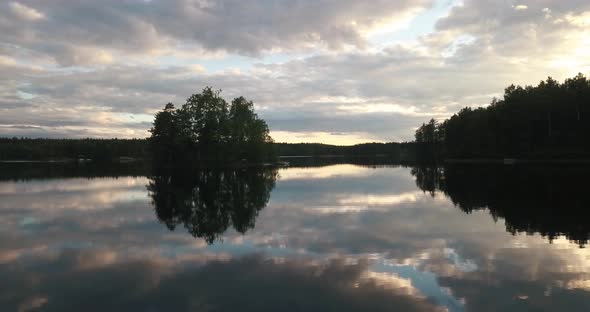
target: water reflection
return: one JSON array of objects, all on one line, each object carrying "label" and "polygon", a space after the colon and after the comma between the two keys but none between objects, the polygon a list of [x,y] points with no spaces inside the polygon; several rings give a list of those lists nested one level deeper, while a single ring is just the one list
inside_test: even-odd
[{"label": "water reflection", "polygon": [[411,170],[418,187],[434,196],[438,190],[449,197],[454,204],[467,213],[483,209],[487,210],[495,221],[499,218],[505,219],[507,231],[511,233],[525,232],[530,234],[539,233],[552,241],[559,236],[563,235],[582,246],[586,245],[590,237],[590,222],[586,222],[590,216],[590,196],[587,195],[590,167],[499,166],[450,165],[443,167],[416,167]]},{"label": "water reflection", "polygon": [[410,289],[400,279],[368,275],[368,263],[363,261],[352,264],[338,259],[321,265],[309,259],[269,259],[259,255],[252,255],[236,259],[211,259],[203,256],[181,261],[167,261],[161,258],[120,260],[104,251],[91,251],[66,250],[53,258],[43,259],[33,265],[19,265],[0,267],[0,275],[4,277],[0,287],[2,311],[32,311],[40,309],[44,311],[332,311],[391,311],[392,308],[411,312],[440,312],[445,311],[423,298],[413,296]]},{"label": "water reflection", "polygon": [[[563,237],[556,237],[551,245],[540,235],[510,234],[502,222],[495,222],[486,209],[476,209],[483,204],[497,206],[489,197],[500,196],[502,203],[514,200],[520,205],[535,193],[547,202],[549,195],[520,186],[517,182],[544,185],[543,175],[556,173],[523,172],[519,178],[507,173],[493,179],[489,171],[465,171],[461,169],[411,169],[398,166],[372,167],[341,164],[330,166],[268,170],[254,169],[221,171],[161,172],[141,177],[129,176],[90,178],[78,174],[40,179],[27,177],[0,181],[0,311],[168,311],[351,310],[386,311],[590,311],[590,248],[582,248]],[[561,204],[584,205],[583,186],[573,186],[565,177],[572,175],[563,173],[555,179],[571,189],[571,199],[563,199],[565,191],[556,186],[541,188],[545,192],[552,191],[556,211],[573,211]],[[485,190],[497,192],[503,188],[494,184],[518,186],[526,196],[505,189],[503,195],[485,194]],[[469,203],[474,207],[467,215],[454,206]],[[531,207],[525,207],[529,220],[537,220]],[[464,188],[473,193],[457,193],[457,188]],[[568,223],[563,223],[557,232],[563,233]],[[437,196],[441,190],[446,190],[449,196]]]},{"label": "water reflection", "polygon": [[265,207],[270,197],[271,192],[275,185],[278,170],[271,168],[248,168],[236,170],[222,170],[206,169],[185,171],[181,170],[158,170],[158,174],[150,177],[147,189],[154,205],[157,218],[172,231],[181,223],[195,237],[204,238],[208,243],[212,243],[231,226],[237,231],[243,234],[248,230],[254,227],[259,211]]}]

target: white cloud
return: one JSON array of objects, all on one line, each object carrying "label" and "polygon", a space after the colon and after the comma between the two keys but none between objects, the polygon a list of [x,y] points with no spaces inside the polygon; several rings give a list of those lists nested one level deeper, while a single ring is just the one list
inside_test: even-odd
[{"label": "white cloud", "polygon": [[9,6],[12,12],[22,19],[34,21],[35,20],[39,20],[44,18],[44,15],[40,12],[35,9],[22,4],[17,2],[10,2]]},{"label": "white cloud", "polygon": [[566,15],[565,18],[566,21],[571,24],[578,27],[586,27],[590,26],[590,11],[585,11],[587,12],[583,12],[575,14],[571,13]]}]

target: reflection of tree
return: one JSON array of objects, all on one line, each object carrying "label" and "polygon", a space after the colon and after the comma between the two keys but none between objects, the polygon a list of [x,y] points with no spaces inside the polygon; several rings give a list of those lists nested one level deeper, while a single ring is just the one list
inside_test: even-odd
[{"label": "reflection of tree", "polygon": [[445,181],[441,178],[442,172],[441,168],[428,166],[421,166],[419,167],[415,167],[411,169],[411,173],[415,178],[415,182],[418,187],[425,192],[427,192],[434,196],[436,192],[436,190],[441,188],[441,183]]},{"label": "reflection of tree", "polygon": [[481,209],[487,209],[494,219],[501,218],[505,219],[507,231],[514,234],[518,232],[539,233],[552,240],[561,234],[583,246],[590,240],[590,223],[587,218],[590,214],[590,197],[586,196],[587,188],[587,178],[590,172],[590,168],[545,167],[531,166],[448,166],[438,169],[419,167],[413,168],[412,173],[416,179],[416,183],[422,190],[430,192],[437,190],[441,191],[466,213]]},{"label": "reflection of tree", "polygon": [[244,233],[249,229],[253,228],[259,211],[265,207],[270,197],[270,192],[274,187],[277,174],[276,169],[264,168],[250,168],[239,170],[219,170],[205,169],[188,172],[160,172],[150,178],[148,189],[154,205],[158,219],[171,230],[175,229],[177,225],[183,224],[193,236],[205,238],[208,243],[212,243],[231,226],[240,233]]}]

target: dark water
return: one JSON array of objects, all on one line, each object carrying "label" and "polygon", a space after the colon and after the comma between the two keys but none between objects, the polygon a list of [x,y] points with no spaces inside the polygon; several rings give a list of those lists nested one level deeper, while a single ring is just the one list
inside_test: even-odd
[{"label": "dark water", "polygon": [[147,174],[145,168],[128,165],[106,169],[21,166],[12,164],[0,168],[0,311],[413,311],[590,311],[590,253],[586,247],[590,231],[588,182],[589,168],[498,167],[472,166],[437,168],[339,164],[328,166],[302,168],[159,172]]}]

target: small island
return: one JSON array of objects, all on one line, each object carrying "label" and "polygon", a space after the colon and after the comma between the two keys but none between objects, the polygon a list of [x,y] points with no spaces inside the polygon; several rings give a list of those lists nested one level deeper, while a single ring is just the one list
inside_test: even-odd
[{"label": "small island", "polygon": [[181,108],[176,109],[172,103],[167,103],[163,110],[156,114],[149,141],[153,160],[159,164],[174,164],[185,163],[215,165],[251,165],[277,161],[272,146],[273,141],[269,134],[269,130],[265,121],[259,118],[254,109],[254,104],[243,97],[236,98],[229,104],[220,96],[221,90],[214,91],[211,87],[207,87],[200,93],[194,94],[189,97]]}]

